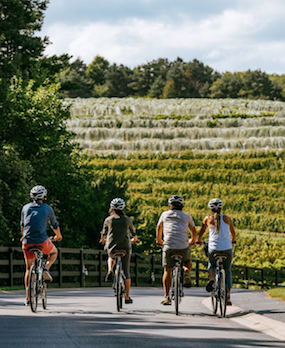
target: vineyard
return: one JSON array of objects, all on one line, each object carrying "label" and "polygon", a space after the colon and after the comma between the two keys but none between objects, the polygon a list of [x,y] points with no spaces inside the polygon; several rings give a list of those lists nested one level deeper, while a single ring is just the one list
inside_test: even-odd
[{"label": "vineyard", "polygon": [[[228,100],[176,100],[102,99],[75,100],[72,105],[72,118],[68,122],[68,128],[76,133],[76,139],[87,153],[90,166],[97,177],[113,174],[126,190],[123,194],[127,199],[128,212],[133,218],[144,245],[155,249],[154,239],[155,227],[161,212],[167,208],[167,198],[174,193],[181,194],[185,199],[185,211],[191,214],[196,224],[200,226],[204,217],[208,213],[207,204],[212,197],[220,197],[224,202],[224,211],[233,218],[234,224],[237,229],[274,232],[282,235],[285,231],[285,170],[285,103],[268,101]],[[270,267],[281,268],[284,250],[269,238],[265,247],[252,236],[242,237],[249,254],[259,245],[260,257],[252,260],[243,253],[239,258],[239,264],[258,262]],[[266,250],[272,254],[270,259],[266,254]]]}]

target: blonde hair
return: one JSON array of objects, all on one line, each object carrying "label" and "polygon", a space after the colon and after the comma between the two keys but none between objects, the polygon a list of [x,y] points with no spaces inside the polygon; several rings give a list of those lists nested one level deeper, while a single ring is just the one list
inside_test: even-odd
[{"label": "blonde hair", "polygon": [[221,210],[220,209],[216,211],[213,211],[214,215],[214,224],[216,233],[218,234],[220,229],[220,222],[221,224],[220,218],[220,214]]}]

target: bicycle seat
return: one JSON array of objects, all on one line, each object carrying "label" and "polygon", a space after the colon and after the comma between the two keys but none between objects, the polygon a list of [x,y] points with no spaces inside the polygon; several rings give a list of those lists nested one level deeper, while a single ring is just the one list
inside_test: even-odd
[{"label": "bicycle seat", "polygon": [[213,256],[215,259],[220,258],[224,259],[223,260],[228,258],[230,256],[226,253],[217,253],[213,254]]},{"label": "bicycle seat", "polygon": [[172,252],[170,255],[170,256],[172,259],[176,259],[180,260],[184,257],[184,253],[180,252],[182,253]]},{"label": "bicycle seat", "polygon": [[120,257],[124,257],[126,254],[127,253],[126,250],[114,250],[111,254],[110,256],[113,258]]},{"label": "bicycle seat", "polygon": [[29,252],[37,252],[42,251],[42,247],[40,246],[32,246],[27,249]]}]

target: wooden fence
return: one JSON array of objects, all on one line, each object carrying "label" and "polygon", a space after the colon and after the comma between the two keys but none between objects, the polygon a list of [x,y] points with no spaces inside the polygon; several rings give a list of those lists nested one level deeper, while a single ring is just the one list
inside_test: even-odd
[{"label": "wooden fence", "polygon": [[[109,285],[104,280],[107,270],[107,256],[105,251],[88,249],[58,248],[59,253],[58,258],[51,271],[54,281],[49,285],[52,287],[100,287]],[[285,271],[249,267],[243,266],[233,265],[233,282],[235,287],[252,288],[268,288],[285,284]],[[133,253],[131,260],[131,277],[133,286],[161,286],[162,270],[160,254],[146,255]],[[4,247],[0,247],[0,287],[22,287],[25,267],[21,248]],[[207,261],[193,260],[192,278],[196,287],[204,286],[208,280]]]}]

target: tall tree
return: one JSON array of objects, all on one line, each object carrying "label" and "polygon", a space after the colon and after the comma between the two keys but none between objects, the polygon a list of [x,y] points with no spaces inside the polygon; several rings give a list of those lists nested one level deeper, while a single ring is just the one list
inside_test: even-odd
[{"label": "tall tree", "polygon": [[43,22],[44,14],[49,0],[2,0],[0,3],[0,45],[1,49],[0,62],[0,76],[3,78],[10,78],[14,75],[22,76],[25,80],[31,77],[31,69],[42,55],[45,47],[48,43],[48,39],[46,37],[42,39],[41,37],[34,35],[41,29]]}]

